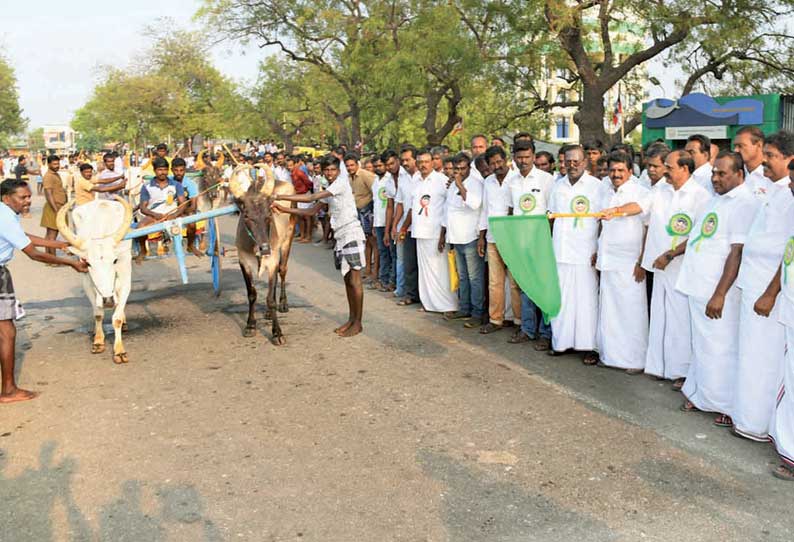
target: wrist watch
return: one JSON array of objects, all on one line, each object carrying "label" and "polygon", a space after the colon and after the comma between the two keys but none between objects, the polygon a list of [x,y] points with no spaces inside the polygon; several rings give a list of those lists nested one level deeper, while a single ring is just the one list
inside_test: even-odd
[{"label": "wrist watch", "polygon": [[670,251],[666,252],[666,258],[668,262],[671,262],[674,258],[674,257]]}]

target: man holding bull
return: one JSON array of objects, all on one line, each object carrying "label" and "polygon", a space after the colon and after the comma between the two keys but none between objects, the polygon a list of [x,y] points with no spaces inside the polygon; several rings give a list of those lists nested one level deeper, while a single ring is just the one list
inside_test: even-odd
[{"label": "man holding bull", "polygon": [[19,222],[19,215],[29,212],[31,201],[31,191],[25,181],[10,179],[0,184],[0,266],[0,372],[2,376],[2,389],[0,393],[0,403],[8,403],[28,400],[36,397],[38,393],[17,388],[14,375],[16,327],[14,321],[20,315],[21,309],[16,299],[11,274],[7,267],[13,256],[14,249],[20,250],[33,260],[46,263],[72,266],[77,272],[87,272],[88,268],[84,261],[61,258],[45,252],[38,251],[35,247],[58,249],[66,249],[69,244],[25,234]]}]

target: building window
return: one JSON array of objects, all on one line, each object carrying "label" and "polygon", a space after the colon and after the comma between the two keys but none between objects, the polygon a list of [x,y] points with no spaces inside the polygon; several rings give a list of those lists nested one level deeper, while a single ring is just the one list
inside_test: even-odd
[{"label": "building window", "polygon": [[567,102],[568,100],[568,95],[566,90],[558,90],[556,102],[559,103]]},{"label": "building window", "polygon": [[560,118],[556,120],[556,139],[569,139],[569,120],[566,118]]}]

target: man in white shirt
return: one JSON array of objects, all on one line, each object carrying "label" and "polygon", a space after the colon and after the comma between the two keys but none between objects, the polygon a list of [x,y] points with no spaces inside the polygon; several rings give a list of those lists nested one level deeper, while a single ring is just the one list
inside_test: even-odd
[{"label": "man in white shirt", "polygon": [[291,175],[289,170],[286,166],[286,158],[284,152],[278,152],[275,157],[275,162],[274,175],[277,181],[292,183]]},{"label": "man in white shirt", "polygon": [[[497,146],[492,146],[485,151],[485,159],[493,172],[484,180],[483,199],[479,223],[478,253],[484,258],[487,253],[488,269],[489,322],[480,328],[480,333],[487,334],[500,330],[504,327],[506,297],[505,282],[510,275],[500,255],[494,239],[488,227],[489,217],[507,216],[510,202],[510,190],[508,182],[509,169],[504,148]],[[510,279],[510,294],[514,323],[520,326],[520,314],[521,306],[520,291],[516,283]],[[472,320],[464,324],[467,328],[475,327],[476,322]]]},{"label": "man in white shirt", "polygon": [[[510,194],[508,215],[546,215],[549,199],[554,182],[552,175],[535,167],[535,149],[533,140],[519,140],[513,146],[513,158],[516,169],[509,177],[507,181]],[[539,314],[539,310],[531,299],[521,291],[521,326],[516,331],[509,342],[514,343],[520,343],[538,339],[535,348],[538,352],[550,349],[551,335],[551,328]]]},{"label": "man in white shirt", "polygon": [[[781,289],[780,258],[787,249],[787,241],[794,232],[794,197],[788,187],[776,184],[767,195],[754,219],[742,252],[742,262],[736,283],[741,292],[738,365],[734,385],[733,432],[748,439],[764,442],[768,441],[770,423],[783,373],[786,343],[784,326],[779,322],[778,295]],[[768,138],[765,145],[766,167],[768,173],[773,173],[769,168],[779,166],[780,150],[794,153],[794,137],[782,131]],[[786,266],[783,281],[794,280]],[[790,247],[785,258],[790,261],[794,251]]]},{"label": "man in white shirt", "polygon": [[[651,299],[649,340],[645,368],[647,374],[674,381],[673,388],[680,391],[693,359],[689,302],[687,296],[675,289],[683,258],[675,250],[680,245],[685,245],[697,217],[711,198],[708,192],[691,177],[695,162],[687,151],[680,150],[662,154],[666,179],[660,180],[652,191],[648,207],[632,210],[622,206],[621,211],[630,213],[644,212],[648,218],[648,226],[642,258],[642,268],[655,279]],[[649,166],[649,173],[655,169]]]},{"label": "man in white shirt", "polygon": [[447,190],[447,177],[433,169],[432,153],[426,149],[417,152],[417,164],[419,172],[414,187],[411,207],[412,235],[416,240],[419,277],[419,298],[424,310],[428,312],[439,312],[448,317],[458,310],[457,294],[450,289],[449,263],[446,244],[439,241],[442,226],[445,222],[445,214]]},{"label": "man in white shirt", "polygon": [[675,288],[689,297],[694,358],[682,390],[687,400],[681,407],[686,412],[697,410],[719,413],[714,424],[727,427],[733,425],[729,415],[733,408],[733,391],[737,366],[739,325],[740,293],[735,283],[740,268],[743,248],[749,230],[760,203],[744,180],[744,162],[738,153],[722,152],[713,166],[713,183],[716,194],[705,207],[693,230],[686,245],[678,245],[676,253],[686,252]]},{"label": "man in white shirt", "polygon": [[[359,220],[352,188],[348,178],[340,176],[341,160],[333,155],[323,158],[322,171],[329,184],[326,189],[316,193],[285,195],[279,195],[279,201],[290,201],[306,203],[326,200],[336,243],[335,252],[336,264],[344,278],[349,308],[349,318],[347,322],[333,331],[341,337],[351,337],[360,333],[363,329],[363,293],[362,270],[364,266],[366,239]],[[317,202],[312,208],[287,208],[274,202],[271,206],[277,211],[303,216],[315,216],[323,205]]]},{"label": "man in white shirt", "polygon": [[773,184],[772,180],[766,177],[764,173],[764,149],[765,137],[763,132],[757,126],[744,126],[738,130],[734,139],[734,151],[740,154],[745,164],[745,182],[756,197],[764,199]]},{"label": "man in white shirt", "polygon": [[373,288],[382,291],[389,291],[394,288],[396,280],[393,258],[397,256],[392,242],[385,242],[385,234],[389,227],[387,220],[387,211],[389,199],[393,201],[396,194],[395,184],[391,174],[387,171],[384,163],[380,156],[375,156],[372,160],[377,180],[372,184],[373,206],[373,223],[378,253],[378,276]]},{"label": "man in white shirt", "polygon": [[644,371],[648,342],[648,330],[649,326],[645,280],[645,272],[641,265],[642,250],[645,236],[644,213],[622,216],[622,205],[636,203],[642,208],[649,208],[650,191],[632,177],[632,159],[627,153],[615,152],[608,156],[609,175],[614,190],[608,201],[599,242],[596,267],[601,272],[598,327],[598,343],[601,362],[605,365],[626,370],[627,374],[638,374]]},{"label": "man in white shirt", "polygon": [[[794,236],[789,236],[779,269],[781,294],[777,298],[776,305],[779,305],[779,321],[785,328],[786,348],[782,384],[776,396],[775,408],[770,425],[769,435],[782,462],[772,473],[777,478],[788,481],[794,481],[794,280],[790,280],[794,275]],[[756,312],[761,315],[770,313],[770,298],[765,294],[756,304]],[[794,186],[794,162],[790,163],[790,178]],[[762,302],[767,297],[767,304]]]},{"label": "man in white shirt", "polygon": [[414,187],[417,181],[418,173],[416,166],[416,148],[412,146],[406,146],[401,149],[400,158],[402,167],[410,176],[404,180],[400,178],[397,188],[395,215],[392,221],[392,237],[397,244],[398,265],[402,261],[404,288],[404,295],[397,305],[406,306],[419,302],[417,249],[416,240],[412,234],[412,208]]},{"label": "man in white shirt", "polygon": [[712,165],[710,161],[711,146],[711,142],[709,138],[703,135],[697,134],[693,134],[687,140],[685,150],[690,153],[695,164],[695,169],[692,173],[693,179],[700,185],[708,191],[711,196],[715,195],[711,179],[712,175]]},{"label": "man in white shirt", "polygon": [[479,220],[483,191],[483,182],[472,174],[471,159],[463,152],[453,158],[453,182],[448,189],[446,205],[446,220],[439,239],[439,244],[447,242],[455,252],[455,258],[459,284],[459,310],[447,318],[480,321],[484,312],[483,270],[484,262],[477,250],[477,243],[479,236]]},{"label": "man in white shirt", "polygon": [[395,225],[401,227],[396,218],[397,205],[396,201],[400,186],[407,183],[411,183],[411,176],[401,165],[398,153],[390,148],[382,153],[381,158],[385,165],[386,173],[394,186],[394,192],[392,196],[387,195],[386,222],[387,226],[384,232],[384,244],[390,246],[393,253],[394,281],[387,290],[393,292],[396,297],[401,298],[405,297],[405,283],[403,261],[402,246],[397,246],[393,233]]},{"label": "man in white shirt", "polygon": [[[570,349],[586,352],[582,361],[587,365],[598,364],[597,345],[598,292],[598,280],[595,268],[599,223],[596,218],[576,217],[572,218],[558,218],[553,221],[553,233],[552,238],[557,264],[562,300],[560,314],[551,320],[552,334],[552,349],[548,354],[555,355]],[[570,146],[565,152],[565,164],[567,175],[555,183],[549,206],[550,213],[597,213],[602,210],[606,186],[602,181],[584,172],[590,164],[582,146]]]},{"label": "man in white shirt", "polygon": [[115,195],[126,187],[126,182],[124,173],[116,168],[115,156],[111,153],[106,153],[103,157],[104,169],[99,173],[98,177],[106,187],[112,187],[113,191],[100,193],[99,196],[102,199],[114,199]]},{"label": "man in white shirt", "polygon": [[789,166],[794,163],[794,133],[782,130],[765,138],[764,149],[764,174],[768,179],[773,180],[776,185],[788,188],[790,183],[789,172]]},{"label": "man in white shirt", "polygon": [[89,270],[85,261],[63,258],[44,252],[38,251],[35,247],[65,250],[69,244],[25,234],[20,224],[20,215],[30,212],[31,194],[28,184],[22,180],[8,179],[0,183],[0,259],[0,374],[2,381],[0,392],[0,404],[24,401],[34,398],[39,394],[17,387],[15,377],[15,349],[16,331],[15,320],[20,316],[11,273],[7,266],[11,262],[15,250],[19,250],[33,260],[49,264],[70,266],[80,273]]}]

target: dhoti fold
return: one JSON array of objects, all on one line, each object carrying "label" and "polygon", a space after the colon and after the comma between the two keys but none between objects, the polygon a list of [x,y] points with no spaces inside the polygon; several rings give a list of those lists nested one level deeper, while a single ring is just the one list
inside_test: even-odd
[{"label": "dhoti fold", "polygon": [[734,285],[726,295],[721,319],[711,319],[706,316],[705,311],[708,300],[689,297],[690,315],[692,323],[692,332],[694,359],[686,378],[682,392],[697,408],[704,411],[730,414],[733,406],[733,393],[736,371],[738,351],[740,292]]},{"label": "dhoti fold", "polygon": [[449,266],[447,250],[439,253],[437,240],[429,239],[416,239],[419,277],[419,294],[420,300],[425,310],[431,312],[446,312],[458,310],[458,300],[456,292],[450,291],[450,283]]},{"label": "dhoti fold", "polygon": [[776,405],[770,425],[770,437],[781,459],[790,466],[794,468],[794,328],[785,325],[786,343],[788,347],[786,351],[783,373],[783,384],[776,397]]},{"label": "dhoti fold", "polygon": [[598,348],[601,362],[608,366],[624,369],[641,369],[645,367],[646,355],[648,344],[648,326],[647,297],[645,281],[639,283],[635,281],[632,271],[601,271],[598,325]]},{"label": "dhoti fold", "polygon": [[654,273],[654,282],[651,302],[649,335],[645,373],[672,380],[686,377],[693,359],[690,311],[688,297],[675,289],[678,273],[658,270]]},{"label": "dhoti fold", "polygon": [[570,349],[585,351],[597,350],[598,288],[598,280],[595,268],[588,264],[571,264],[557,263],[561,296],[561,309],[557,317],[551,320],[553,350],[560,352]]},{"label": "dhoti fold", "polygon": [[757,315],[752,308],[762,293],[742,290],[740,310],[738,362],[733,395],[733,409],[730,413],[734,423],[734,429],[745,437],[764,442],[768,440],[769,426],[774,409],[777,395],[783,380],[783,371],[786,347],[785,328],[778,320],[780,298],[768,318]]}]

